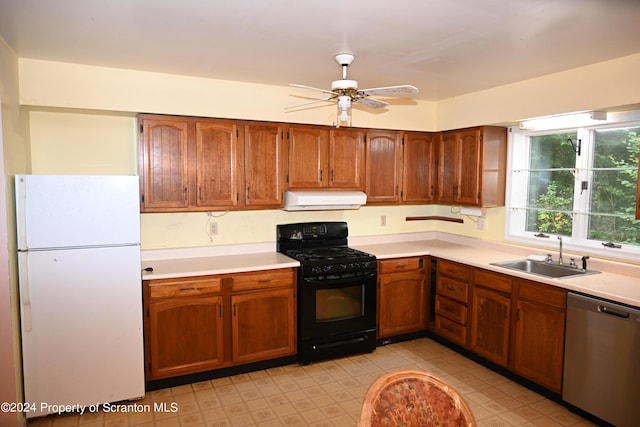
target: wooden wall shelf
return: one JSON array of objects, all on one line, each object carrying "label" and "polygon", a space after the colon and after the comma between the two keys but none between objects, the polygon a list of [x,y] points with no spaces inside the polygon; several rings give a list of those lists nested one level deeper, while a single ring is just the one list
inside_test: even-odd
[{"label": "wooden wall shelf", "polygon": [[405,221],[414,221],[433,220],[448,221],[446,222],[464,223],[463,219],[455,218],[440,216],[417,216],[415,217],[407,217],[406,216]]}]

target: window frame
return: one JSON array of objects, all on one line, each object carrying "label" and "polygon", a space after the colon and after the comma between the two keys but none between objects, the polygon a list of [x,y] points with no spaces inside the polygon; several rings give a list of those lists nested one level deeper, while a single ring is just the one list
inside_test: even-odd
[{"label": "window frame", "polygon": [[[549,252],[553,254],[555,260],[558,247],[557,234],[544,233],[548,238],[536,237],[537,232],[526,231],[527,191],[522,191],[521,188],[528,188],[528,173],[520,175],[513,170],[529,170],[530,148],[530,136],[577,132],[577,139],[583,139],[582,155],[577,157],[575,167],[571,168],[575,176],[575,182],[588,181],[591,187],[591,177],[593,166],[595,131],[622,128],[640,127],[640,111],[627,112],[610,114],[607,121],[599,125],[589,125],[584,127],[558,128],[543,130],[524,130],[517,127],[509,128],[507,164],[507,172],[505,206],[505,222],[504,237],[505,241],[548,248]],[[590,208],[591,204],[591,188],[581,197],[579,185],[575,184],[574,189],[574,201],[571,213],[573,219],[571,236],[562,236],[564,251],[624,261],[637,261],[640,256],[640,245],[621,244],[622,248],[608,248],[603,246],[601,240],[587,240]]]}]

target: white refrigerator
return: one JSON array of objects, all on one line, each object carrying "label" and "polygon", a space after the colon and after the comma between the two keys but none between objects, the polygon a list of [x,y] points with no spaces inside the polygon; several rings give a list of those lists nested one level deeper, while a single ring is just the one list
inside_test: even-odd
[{"label": "white refrigerator", "polygon": [[27,412],[27,417],[45,415],[59,409],[54,405],[91,405],[142,398],[145,391],[140,246],[139,186],[137,176],[23,175],[15,175],[22,351],[25,403],[34,404],[35,412]]}]

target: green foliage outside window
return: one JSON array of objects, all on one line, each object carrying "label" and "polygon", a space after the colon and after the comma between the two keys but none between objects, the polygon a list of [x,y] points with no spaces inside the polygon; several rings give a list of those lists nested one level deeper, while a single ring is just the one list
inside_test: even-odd
[{"label": "green foliage outside window", "polygon": [[595,136],[595,149],[593,183],[593,195],[591,203],[591,221],[589,229],[589,239],[602,240],[633,244],[640,244],[640,221],[635,220],[636,193],[638,174],[638,155],[640,147],[640,128],[632,129],[617,129],[613,131],[596,131]]},{"label": "green foliage outside window", "polygon": [[527,203],[529,208],[527,218],[527,231],[540,232],[570,236],[572,231],[572,217],[570,213],[573,209],[573,197],[575,181],[571,168],[575,168],[576,154],[568,139],[576,141],[576,133],[568,133],[536,136],[532,136],[530,140],[530,174]]},{"label": "green foliage outside window", "polygon": [[[638,155],[640,148],[640,128],[605,130],[595,132],[593,148],[593,164],[590,168],[590,179],[587,185],[590,192],[589,215],[587,239],[640,245],[640,221],[635,220],[636,191],[638,175]],[[575,179],[576,153],[568,140],[577,141],[576,132],[536,136],[530,137],[530,157],[529,180],[527,200],[527,218],[526,231],[572,236],[575,185],[582,185]],[[583,151],[582,156],[590,154]]]}]

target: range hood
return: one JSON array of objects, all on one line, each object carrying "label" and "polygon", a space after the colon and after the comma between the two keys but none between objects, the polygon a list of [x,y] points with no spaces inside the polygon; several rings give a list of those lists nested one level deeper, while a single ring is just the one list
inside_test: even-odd
[{"label": "range hood", "polygon": [[284,210],[291,211],[316,210],[333,210],[358,209],[361,205],[365,204],[367,198],[365,193],[360,191],[287,191],[284,198],[285,202]]}]

